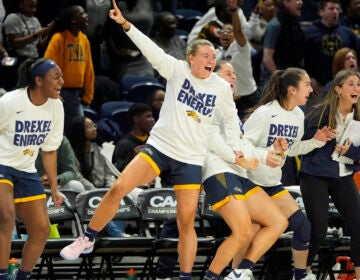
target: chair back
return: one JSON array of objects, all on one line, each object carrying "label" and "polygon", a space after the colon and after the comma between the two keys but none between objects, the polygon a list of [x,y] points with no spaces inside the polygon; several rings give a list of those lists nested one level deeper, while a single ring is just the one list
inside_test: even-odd
[{"label": "chair back", "polygon": [[222,219],[221,215],[217,212],[212,211],[212,207],[207,198],[207,196],[205,192],[203,192],[203,195],[202,200],[200,204],[200,212],[201,218],[206,220],[213,219]]},{"label": "chair back", "polygon": [[47,189],[45,190],[46,196],[46,201],[48,213],[49,218],[51,223],[55,223],[59,221],[68,220],[75,220],[74,212],[74,208],[69,199],[66,198],[64,203],[58,207],[56,207],[52,199],[51,192],[51,191]]},{"label": "chair back", "polygon": [[163,84],[151,82],[142,82],[144,83],[140,83],[136,84],[129,89],[127,97],[127,100],[132,102],[143,103],[148,103],[149,96],[157,89],[161,89],[165,91],[165,87]]},{"label": "chair back", "polygon": [[177,203],[175,195],[175,192],[173,188],[157,188],[155,189],[149,189],[142,192],[138,195],[138,206],[141,213],[141,217],[143,221],[155,221],[176,220],[176,209]]},{"label": "chair back", "polygon": [[[81,193],[77,196],[76,201],[76,210],[83,224],[84,223],[88,223],[91,219],[94,214],[104,195],[107,193],[108,189],[106,188],[100,188],[102,189],[91,190]],[[121,201],[113,219],[116,220],[124,220],[140,218],[140,213],[134,201],[129,197],[125,196]]]}]

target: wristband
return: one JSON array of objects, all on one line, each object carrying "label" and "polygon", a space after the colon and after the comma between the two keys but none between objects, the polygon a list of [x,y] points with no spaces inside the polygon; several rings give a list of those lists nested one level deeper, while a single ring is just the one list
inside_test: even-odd
[{"label": "wristband", "polygon": [[123,23],[118,23],[121,25],[122,25],[126,24],[127,20],[125,18]]}]

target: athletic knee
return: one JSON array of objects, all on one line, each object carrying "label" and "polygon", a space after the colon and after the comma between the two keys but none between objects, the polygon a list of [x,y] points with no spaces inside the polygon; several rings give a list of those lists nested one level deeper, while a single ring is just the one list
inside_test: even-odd
[{"label": "athletic knee", "polygon": [[192,219],[186,220],[188,219],[183,219],[178,217],[177,220],[177,224],[179,232],[184,233],[191,232],[195,230],[194,227],[194,221]]},{"label": "athletic knee", "polygon": [[242,246],[251,239],[253,235],[252,228],[251,226],[246,226],[241,228],[241,227],[237,229],[233,229],[231,235],[232,236],[235,238],[233,239],[237,241],[236,242]]},{"label": "athletic knee", "polygon": [[14,227],[15,219],[15,214],[10,212],[11,211],[1,211],[0,214],[0,225],[1,223],[0,232],[2,232],[8,234],[10,234],[12,231]]},{"label": "athletic knee", "polygon": [[310,223],[307,218],[301,210],[299,208],[299,210],[292,214],[289,218],[289,226],[293,233],[292,247],[297,250],[304,251],[302,250],[306,250],[309,248],[309,244],[311,232],[311,227]]}]

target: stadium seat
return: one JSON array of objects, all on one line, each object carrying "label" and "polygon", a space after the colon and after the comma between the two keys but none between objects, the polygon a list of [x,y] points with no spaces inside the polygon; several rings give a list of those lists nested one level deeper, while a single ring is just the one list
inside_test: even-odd
[{"label": "stadium seat", "polygon": [[110,118],[113,112],[120,109],[127,109],[133,105],[133,102],[123,101],[110,101],[103,103],[101,107],[100,106],[99,119],[107,118]]},{"label": "stadium seat", "polygon": [[120,84],[121,90],[123,95],[123,99],[126,100],[127,100],[127,95],[129,91],[133,86],[137,84],[149,82],[152,83],[159,83],[159,80],[155,77],[151,76],[137,75],[126,75],[121,79]]},{"label": "stadium seat", "polygon": [[144,82],[142,83],[138,83],[131,87],[128,92],[127,96],[127,100],[133,102],[144,103],[148,103],[149,95],[150,97],[151,93],[158,89],[161,89],[165,91],[165,87],[163,84],[151,82]]},{"label": "stadium seat", "polygon": [[[141,219],[143,223],[142,228],[144,228],[145,224],[151,223],[155,223],[155,235],[156,239],[154,255],[156,257],[162,256],[162,255],[177,254],[178,238],[173,238],[161,237],[161,228],[163,221],[176,220],[176,209],[177,205],[174,188],[155,188],[146,190],[139,194],[138,199],[138,204],[141,214]],[[194,263],[193,275],[197,273],[198,275],[203,276],[210,262],[216,251],[215,246],[215,239],[212,237],[206,237],[198,236],[198,246],[196,255],[204,257],[204,259],[198,263]],[[197,215],[197,219],[199,219],[200,215]]]},{"label": "stadium seat", "polygon": [[[112,258],[116,256],[122,258],[128,256],[135,256],[145,258],[144,263],[141,264],[141,267],[134,268],[138,271],[141,271],[139,276],[142,278],[148,278],[152,273],[153,249],[154,241],[153,237],[138,236],[126,237],[113,237],[101,236],[95,244],[94,250],[91,256],[100,256],[100,263],[93,264],[94,267],[98,267],[96,271],[92,271],[96,275],[98,270],[102,277],[109,277],[113,279],[116,272],[121,269],[125,270],[133,267],[133,263],[129,263],[122,261],[119,263],[113,263]],[[97,189],[84,192],[78,195],[76,202],[76,209],[79,214],[79,216],[84,229],[85,227],[92,217],[97,207],[108,190],[109,189]],[[130,196],[125,196],[121,202],[113,220],[131,220],[140,223],[140,213],[135,203]]]}]

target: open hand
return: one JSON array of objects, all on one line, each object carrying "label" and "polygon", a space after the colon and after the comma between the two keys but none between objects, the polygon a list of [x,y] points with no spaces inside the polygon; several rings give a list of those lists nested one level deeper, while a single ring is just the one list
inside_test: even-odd
[{"label": "open hand", "polygon": [[60,205],[64,202],[65,198],[65,197],[61,192],[57,191],[51,193],[52,199],[56,207],[60,207]]},{"label": "open hand", "polygon": [[329,141],[335,138],[336,138],[337,132],[336,130],[331,128],[332,127],[325,126],[322,128],[317,130],[317,131],[314,136],[315,139],[320,141],[325,142]]},{"label": "open hand", "polygon": [[337,144],[335,147],[335,152],[340,155],[344,155],[349,149],[352,143],[352,142],[349,137],[345,142],[344,144]]}]

